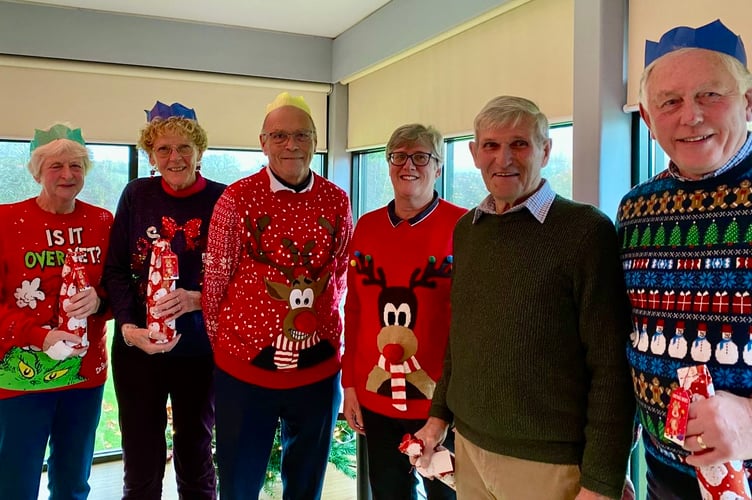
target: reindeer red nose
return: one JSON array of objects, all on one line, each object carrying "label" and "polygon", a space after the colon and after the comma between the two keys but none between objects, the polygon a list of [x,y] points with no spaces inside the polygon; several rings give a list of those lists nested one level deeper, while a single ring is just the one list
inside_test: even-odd
[{"label": "reindeer red nose", "polygon": [[316,318],[314,314],[310,311],[304,311],[297,315],[296,315],[293,321],[294,328],[299,331],[304,333],[311,334],[315,332],[316,328]]},{"label": "reindeer red nose", "polygon": [[382,353],[390,363],[400,363],[404,354],[404,350],[402,346],[398,344],[388,344],[384,346]]}]

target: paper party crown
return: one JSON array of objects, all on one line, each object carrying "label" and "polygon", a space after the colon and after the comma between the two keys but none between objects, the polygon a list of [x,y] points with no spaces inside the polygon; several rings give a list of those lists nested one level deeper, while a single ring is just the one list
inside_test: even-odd
[{"label": "paper party crown", "polygon": [[37,148],[59,139],[67,139],[78,143],[85,147],[85,142],[80,128],[72,129],[62,124],[56,124],[48,130],[35,129],[34,137],[30,143],[30,152],[33,152]]},{"label": "paper party crown", "polygon": [[647,40],[645,48],[645,67],[660,57],[670,52],[683,48],[700,48],[720,52],[731,56],[737,59],[746,67],[747,61],[745,50],[741,37],[733,33],[719,19],[695,29],[687,26],[680,26],[672,29],[663,34],[658,42]]},{"label": "paper party crown", "polygon": [[311,111],[308,105],[302,96],[293,97],[287,92],[281,92],[272,102],[267,105],[266,110],[267,114],[276,109],[285,106],[292,106],[302,110],[310,116],[311,116]]},{"label": "paper party crown", "polygon": [[154,106],[151,110],[145,110],[147,117],[147,121],[151,122],[154,118],[158,117],[162,119],[166,119],[175,116],[197,121],[195,110],[187,107],[177,102],[176,102],[171,105],[167,105],[157,100]]}]

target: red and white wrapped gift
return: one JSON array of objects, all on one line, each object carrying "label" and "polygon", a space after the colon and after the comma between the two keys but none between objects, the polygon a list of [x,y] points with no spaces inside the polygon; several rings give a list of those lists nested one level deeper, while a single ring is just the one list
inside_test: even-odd
[{"label": "red and white wrapped gift", "polygon": [[162,239],[158,239],[153,244],[151,253],[146,303],[147,313],[147,328],[152,333],[161,333],[166,336],[166,340],[151,339],[151,343],[166,343],[172,340],[176,332],[174,319],[168,321],[152,311],[158,300],[176,289],[176,282],[179,276],[177,256],[172,252],[169,241]]},{"label": "red and white wrapped gift", "polygon": [[87,332],[87,318],[77,319],[69,315],[65,310],[71,299],[77,293],[90,287],[88,274],[84,265],[84,253],[80,251],[69,249],[66,255],[61,275],[62,281],[59,297],[58,318],[58,327],[63,330],[76,335],[82,338],[81,343],[69,346],[78,349],[88,347],[89,344]]},{"label": "red and white wrapped gift", "polygon": [[[429,478],[436,478],[452,489],[456,490],[454,471],[454,454],[444,447],[438,447],[435,451],[428,466],[424,468],[416,465],[416,470],[423,476]],[[424,447],[424,443],[410,434],[406,434],[398,447],[400,451],[412,458],[416,458],[422,455]]]},{"label": "red and white wrapped gift", "polygon": [[[671,400],[669,404],[664,436],[674,442],[683,445],[686,431],[686,425],[688,417],[689,402],[714,397],[714,387],[710,373],[705,365],[697,365],[678,369],[677,373],[680,387],[672,391]],[[701,495],[704,500],[752,500],[746,472],[742,461],[736,460],[721,464],[696,468]]]}]

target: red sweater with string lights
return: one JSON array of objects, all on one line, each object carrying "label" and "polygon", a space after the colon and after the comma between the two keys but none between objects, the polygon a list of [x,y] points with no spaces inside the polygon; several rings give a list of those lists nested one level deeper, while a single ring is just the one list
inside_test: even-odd
[{"label": "red sweater with string lights", "polygon": [[346,285],[347,249],[352,232],[352,220],[349,203],[345,192],[329,181],[315,174],[311,189],[298,193],[283,189],[273,189],[267,168],[229,186],[217,203],[210,225],[202,303],[209,336],[214,349],[216,366],[232,376],[247,383],[275,389],[302,387],[334,375],[340,368],[341,321],[339,307]]},{"label": "red sweater with string lights", "polygon": [[348,273],[348,290],[345,311],[345,352],[342,359],[342,384],[344,388],[355,387],[360,404],[372,411],[392,418],[427,419],[434,385],[441,376],[450,323],[449,299],[452,245],[452,233],[456,222],[467,210],[437,198],[428,209],[409,221],[398,221],[388,206],[364,215],[359,219],[350,248],[350,267]]}]

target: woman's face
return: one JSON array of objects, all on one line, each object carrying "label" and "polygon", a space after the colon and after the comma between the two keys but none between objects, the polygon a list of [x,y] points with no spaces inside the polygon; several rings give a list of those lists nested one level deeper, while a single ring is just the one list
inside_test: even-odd
[{"label": "woman's face", "polygon": [[153,150],[149,156],[151,165],[155,166],[166,183],[176,191],[187,188],[194,184],[196,180],[196,167],[200,159],[201,155],[193,142],[184,135],[171,133],[167,133],[160,136],[154,141]]},{"label": "woman's face", "polygon": [[38,176],[34,178],[41,186],[40,201],[57,211],[65,211],[65,208],[72,206],[77,196],[83,188],[85,172],[83,158],[71,153],[61,153],[61,154],[47,157],[42,163]]}]

